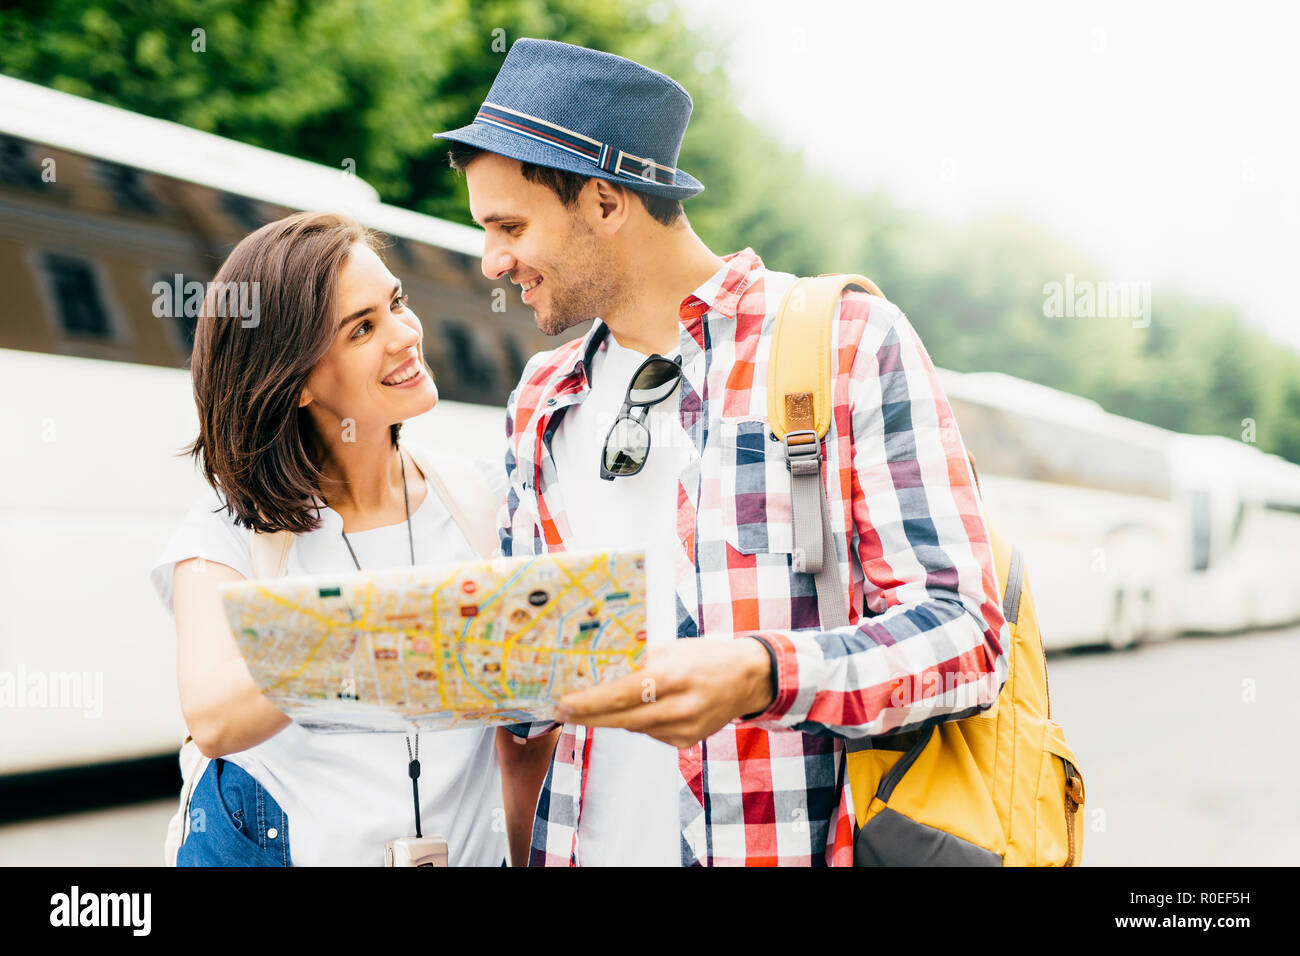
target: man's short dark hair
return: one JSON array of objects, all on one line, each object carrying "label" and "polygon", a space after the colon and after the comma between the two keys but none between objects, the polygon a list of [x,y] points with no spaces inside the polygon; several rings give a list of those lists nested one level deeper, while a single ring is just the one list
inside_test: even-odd
[{"label": "man's short dark hair", "polygon": [[[528,181],[546,186],[559,198],[566,207],[572,207],[590,177],[527,162],[521,162],[522,175]],[[667,226],[676,222],[684,212],[680,200],[651,195],[629,187],[656,221]],[[452,141],[449,153],[449,162],[452,168],[463,173],[471,161],[486,151],[468,144]]]}]

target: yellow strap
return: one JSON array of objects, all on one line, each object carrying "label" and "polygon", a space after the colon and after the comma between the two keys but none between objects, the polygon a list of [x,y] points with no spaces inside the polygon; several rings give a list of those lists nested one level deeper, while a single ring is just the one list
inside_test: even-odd
[{"label": "yellow strap", "polygon": [[768,391],[768,420],[773,433],[782,441],[790,431],[813,430],[819,439],[827,433],[831,417],[831,364],[832,320],[835,308],[845,288],[855,286],[884,299],[883,293],[868,277],[854,274],[827,274],[818,277],[798,279],[786,292],[776,318],[769,360]]}]

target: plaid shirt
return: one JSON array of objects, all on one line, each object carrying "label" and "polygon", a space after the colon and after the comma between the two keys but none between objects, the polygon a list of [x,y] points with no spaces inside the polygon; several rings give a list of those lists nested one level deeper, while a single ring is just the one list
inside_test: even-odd
[{"label": "plaid shirt", "polygon": [[[792,568],[791,482],[781,443],[771,440],[766,415],[770,338],[782,294],[795,277],[768,271],[750,248],[726,257],[726,266],[680,304],[683,377],[679,393],[681,422],[694,447],[679,479],[675,569],[677,637],[724,639],[758,633],[776,652],[778,694],[767,712],[731,724],[679,754],[681,858],[683,865],[851,865],[854,816],[844,769],[844,739],[911,730],[933,720],[970,716],[992,705],[1006,679],[1008,638],[989,538],[961,437],[928,355],[906,317],[890,302],[852,290],[842,296],[833,330],[833,417],[823,444],[825,485],[842,580],[851,581],[847,627],[820,629],[814,578]],[[506,463],[511,485],[498,530],[504,555],[564,551],[569,532],[563,481],[550,454],[550,441],[567,408],[582,401],[589,389],[585,370],[609,330],[598,320],[585,337],[532,357],[508,402]],[[578,823],[594,729],[565,724],[537,806],[529,865],[579,865]],[[510,729],[536,736],[556,725],[536,723]]]}]

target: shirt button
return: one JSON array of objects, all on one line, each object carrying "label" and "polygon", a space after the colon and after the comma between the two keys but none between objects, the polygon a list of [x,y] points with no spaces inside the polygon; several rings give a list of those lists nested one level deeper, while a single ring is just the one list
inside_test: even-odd
[{"label": "shirt button", "polygon": [[548,401],[545,403],[549,406],[553,406],[557,403],[557,399],[553,397],[546,400]]},{"label": "shirt button", "polygon": [[278,836],[278,832],[276,828],[270,828],[267,832],[268,839],[274,839]]}]

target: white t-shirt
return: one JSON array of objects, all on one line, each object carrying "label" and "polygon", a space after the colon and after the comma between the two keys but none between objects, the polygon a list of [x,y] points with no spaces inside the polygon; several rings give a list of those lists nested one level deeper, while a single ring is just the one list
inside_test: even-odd
[{"label": "white t-shirt", "polygon": [[[594,356],[588,373],[593,387],[582,403],[566,410],[550,445],[572,535],[566,542],[567,551],[646,549],[647,558],[647,646],[669,643],[675,639],[675,596],[671,550],[675,544],[677,477],[689,462],[689,438],[680,425],[678,392],[649,409],[645,419],[653,440],[642,472],[606,481],[598,475],[605,438],[621,407],[633,374],[647,356],[619,345],[610,333]],[[616,728],[595,728],[593,733],[578,832],[578,858],[583,865],[680,865],[680,827],[677,801],[680,778],[677,749],[649,736]]]},{"label": "white t-shirt", "polygon": [[[264,743],[226,757],[260,782],[288,815],[291,860],[294,865],[382,865],[385,841],[415,834],[411,781],[408,775],[407,736],[394,733],[312,733],[293,723]],[[421,829],[424,836],[443,836],[448,842],[450,865],[500,866],[506,851],[500,774],[495,752],[495,730],[476,728],[419,734]],[[173,575],[176,562],[199,556],[253,577],[248,529],[235,526],[218,491],[209,490],[194,504],[150,572],[151,583],[167,611],[173,615]],[[471,560],[477,556],[432,487],[410,518],[416,564]],[[321,507],[321,528],[294,538],[285,574],[292,576],[356,570],[342,535],[342,517],[331,508]],[[399,524],[347,534],[363,570],[410,565],[410,546],[405,519]],[[506,484],[502,462],[481,461],[483,480],[505,500]]]}]

